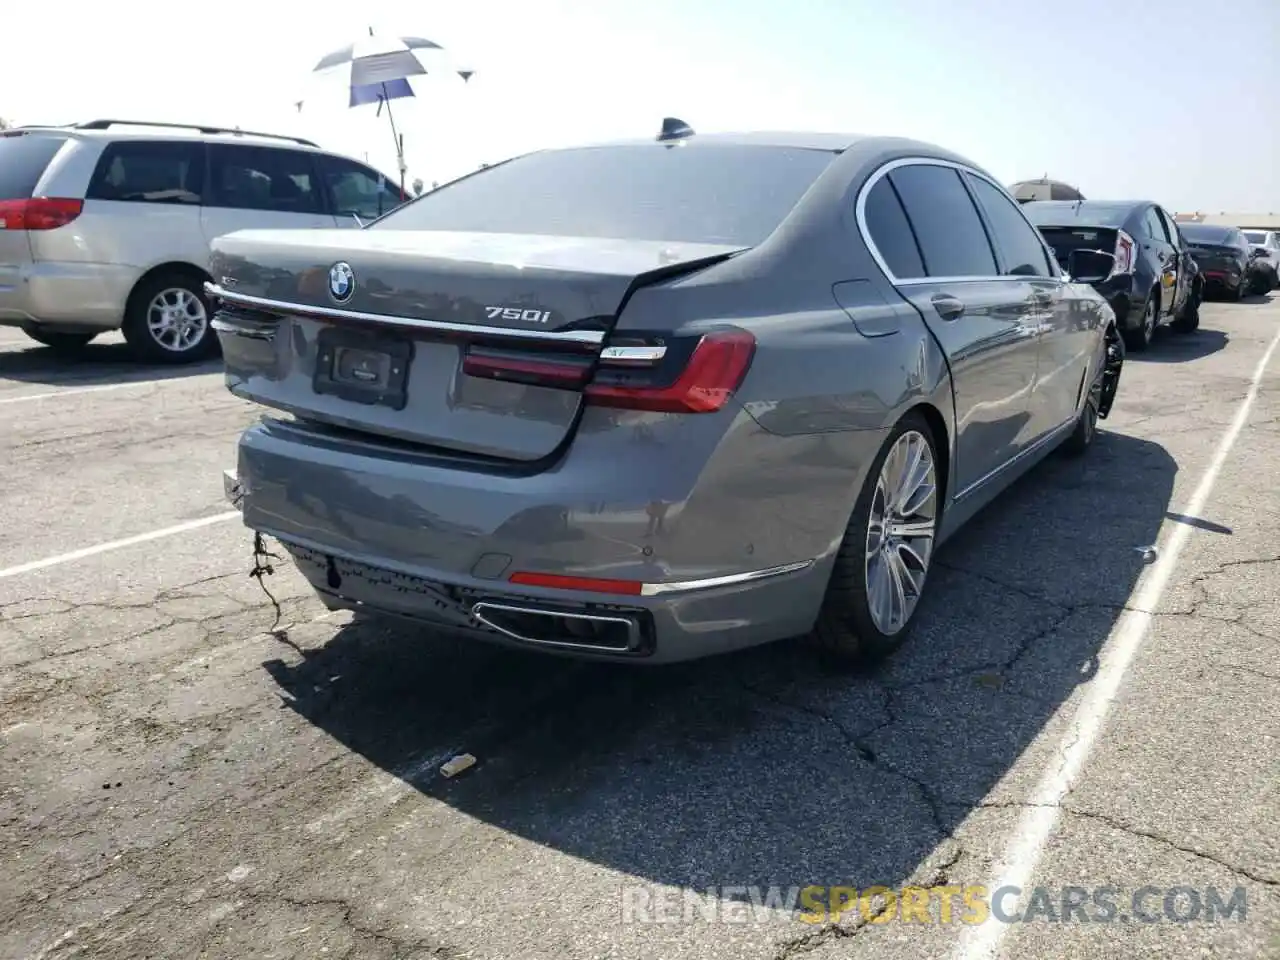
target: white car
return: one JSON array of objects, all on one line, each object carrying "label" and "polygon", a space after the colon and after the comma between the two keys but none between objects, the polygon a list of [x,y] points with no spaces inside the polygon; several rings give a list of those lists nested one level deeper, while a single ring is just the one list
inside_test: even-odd
[{"label": "white car", "polygon": [[1254,250],[1258,263],[1269,274],[1271,289],[1276,289],[1280,284],[1280,231],[1244,229],[1243,234]]},{"label": "white car", "polygon": [[102,332],[121,328],[133,351],[152,362],[181,363],[208,357],[218,350],[203,286],[209,280],[210,243],[221,235],[248,228],[309,228],[360,227],[408,199],[392,181],[360,162],[324,151],[303,139],[204,127],[103,120],[63,127],[25,127],[0,131],[0,325],[18,326],[36,341],[59,350],[78,350]]}]

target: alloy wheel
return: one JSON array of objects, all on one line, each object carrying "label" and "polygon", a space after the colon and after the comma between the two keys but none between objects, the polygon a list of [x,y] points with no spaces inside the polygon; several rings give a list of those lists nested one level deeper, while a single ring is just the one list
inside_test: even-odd
[{"label": "alloy wheel", "polygon": [[152,299],[147,311],[147,326],[152,339],[165,350],[177,353],[188,351],[199,343],[206,334],[208,323],[207,311],[202,300],[191,291],[180,287],[164,289]]},{"label": "alloy wheel", "polygon": [[869,613],[875,626],[885,635],[895,635],[904,629],[919,602],[930,563],[937,525],[937,490],[936,467],[931,446],[923,433],[909,429],[895,441],[883,463],[872,502],[866,542],[865,579]]}]

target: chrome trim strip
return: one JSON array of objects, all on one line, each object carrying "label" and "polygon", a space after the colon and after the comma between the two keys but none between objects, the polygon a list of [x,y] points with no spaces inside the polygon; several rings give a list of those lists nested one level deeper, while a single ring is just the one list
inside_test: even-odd
[{"label": "chrome trim strip", "polygon": [[812,566],[815,562],[811,559],[743,573],[705,579],[642,584],[640,596],[659,596],[672,593],[700,590],[752,582],[773,577],[801,571]]},{"label": "chrome trim strip", "polygon": [[485,617],[481,611],[482,608],[510,613],[535,616],[560,617],[577,620],[621,624],[627,628],[629,637],[633,639],[638,636],[638,626],[634,620],[624,617],[589,615],[565,611],[541,609],[534,607],[505,604],[481,600],[471,607],[471,615],[486,626],[508,637],[524,643],[560,648],[593,650],[599,652],[625,653],[633,649],[631,645],[621,647],[570,641],[555,641],[529,637],[503,627]]},{"label": "chrome trim strip", "polygon": [[369,313],[268,299],[229,291],[218,285],[206,281],[204,288],[207,295],[231,303],[278,313],[337,320],[352,320],[383,324],[426,332],[527,341],[571,343],[592,346],[601,344],[606,336],[603,331],[555,331],[515,330],[475,324],[467,324]]},{"label": "chrome trim strip", "polygon": [[1063,423],[1040,437],[1036,442],[971,483],[954,496],[953,501],[958,502],[999,474],[1038,452],[1046,445],[1051,443],[1070,428],[1074,427],[1078,416],[1078,412]]},{"label": "chrome trim strip", "polygon": [[228,321],[215,315],[211,323],[212,328],[215,332],[247,338],[261,340],[269,342],[275,340],[276,330],[274,326],[262,325],[251,326],[246,324]]},{"label": "chrome trim strip", "polygon": [[668,350],[665,346],[610,346],[603,349],[600,356],[601,361],[632,362],[655,362],[662,359]]},{"label": "chrome trim strip", "polygon": [[919,285],[923,284],[994,281],[1061,280],[1061,272],[1055,256],[1039,231],[1022,210],[1017,201],[1009,197],[1021,217],[1031,228],[1040,242],[1050,270],[1056,272],[1049,277],[1006,276],[986,277],[933,277],[898,279],[892,272],[870,236],[866,221],[865,209],[867,196],[876,183],[894,170],[905,166],[928,165],[943,167],[972,175],[989,183],[1007,196],[1008,190],[993,178],[970,166],[938,158],[922,157],[906,157],[886,163],[869,176],[859,190],[855,204],[855,218],[860,235],[870,254],[892,285],[899,286]]}]

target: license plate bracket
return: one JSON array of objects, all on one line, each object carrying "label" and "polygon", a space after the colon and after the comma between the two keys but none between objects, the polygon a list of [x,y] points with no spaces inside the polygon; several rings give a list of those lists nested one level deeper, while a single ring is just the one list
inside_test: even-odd
[{"label": "license plate bracket", "polygon": [[319,333],[313,387],[315,393],[330,395],[356,403],[381,406],[401,411],[407,405],[407,385],[409,368],[413,358],[413,341],[359,330],[328,328]]}]

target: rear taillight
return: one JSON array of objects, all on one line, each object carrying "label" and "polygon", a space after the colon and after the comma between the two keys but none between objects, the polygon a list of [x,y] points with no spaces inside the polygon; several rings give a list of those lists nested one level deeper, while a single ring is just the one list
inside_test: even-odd
[{"label": "rear taillight", "polygon": [[83,207],[82,201],[74,199],[40,197],[20,200],[0,200],[0,230],[51,230],[67,225],[73,221],[81,214]]},{"label": "rear taillight", "polygon": [[[754,356],[755,337],[743,330],[728,330],[709,333],[696,338],[689,353],[665,351],[654,360],[642,364],[634,357],[647,348],[643,345],[609,347],[603,352],[596,375],[585,391],[589,402],[599,406],[657,412],[690,413],[709,413],[721,410],[742,383]],[[618,351],[617,357],[610,357],[610,350]]]},{"label": "rear taillight", "polygon": [[463,359],[463,372],[468,376],[563,389],[581,390],[593,405],[641,411],[684,413],[709,413],[721,410],[741,384],[750,366],[755,351],[755,338],[748,332],[736,329],[713,332],[691,338],[633,334],[612,340],[598,355],[539,354],[470,346]]},{"label": "rear taillight", "polygon": [[1134,239],[1123,230],[1118,230],[1114,254],[1115,260],[1110,276],[1133,273],[1135,265],[1136,248]]}]

